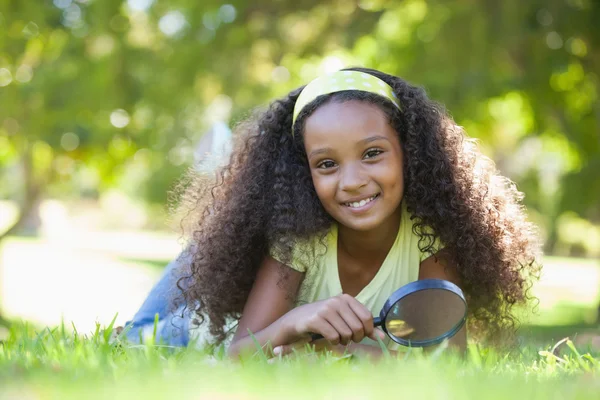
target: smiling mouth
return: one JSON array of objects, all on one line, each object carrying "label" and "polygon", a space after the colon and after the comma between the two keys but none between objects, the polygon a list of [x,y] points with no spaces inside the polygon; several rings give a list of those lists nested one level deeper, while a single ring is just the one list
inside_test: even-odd
[{"label": "smiling mouth", "polygon": [[379,197],[379,193],[375,195],[370,197],[359,201],[354,202],[342,203],[345,206],[352,208],[359,208],[371,202],[378,197]]}]

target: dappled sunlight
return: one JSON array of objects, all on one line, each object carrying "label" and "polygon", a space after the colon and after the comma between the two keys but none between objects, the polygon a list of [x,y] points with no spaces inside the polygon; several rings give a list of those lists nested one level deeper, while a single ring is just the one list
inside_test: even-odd
[{"label": "dappled sunlight", "polygon": [[132,317],[159,276],[160,271],[128,262],[121,261],[118,257],[107,252],[96,252],[77,250],[67,244],[61,245],[54,242],[7,240],[2,249],[0,275],[0,295],[2,308],[8,317],[25,319],[41,325],[56,326],[64,320],[70,328],[71,321],[79,331],[86,332],[94,330],[96,321],[108,325],[115,315],[119,313],[117,320],[121,324]]},{"label": "dappled sunlight", "polygon": [[[539,303],[536,307],[536,313],[526,322],[538,325],[554,325],[584,323],[591,324],[597,322],[600,302],[600,263],[593,259],[588,260],[554,257],[545,257],[540,281],[533,288],[533,294],[539,299]],[[561,308],[576,310],[580,314],[570,315],[561,314]]]},{"label": "dappled sunlight", "polygon": [[[10,237],[4,240],[0,249],[0,307],[5,316],[21,318],[43,325],[53,326],[59,324],[63,318],[69,326],[72,321],[81,332],[94,329],[96,320],[107,325],[118,312],[117,322],[121,324],[132,317],[160,275],[162,268],[156,268],[154,264],[165,265],[179,254],[181,245],[176,234],[135,230],[146,220],[136,222],[135,218],[145,218],[141,207],[132,204],[121,195],[115,193],[94,206],[79,204],[74,207],[55,200],[45,200],[39,207],[39,236],[35,238],[22,238]],[[106,230],[112,226],[122,226],[119,230]],[[10,210],[10,205],[3,205],[2,210]]]},{"label": "dappled sunlight", "polygon": [[[77,248],[76,244],[60,243],[55,242],[7,240],[3,247],[0,274],[0,295],[2,307],[8,316],[22,318],[44,325],[54,326],[63,319],[68,322],[72,322],[82,331],[93,329],[97,320],[107,325],[118,311],[118,321],[122,323],[131,318],[159,276],[160,271],[134,262],[124,262],[122,258],[139,258],[141,247],[156,247],[156,240],[151,238],[147,241],[139,237],[135,239],[111,235],[111,239],[93,248]],[[137,251],[130,249],[120,252],[115,247],[119,241],[119,248],[132,242],[137,241]],[[144,260],[153,255],[143,252]]]}]

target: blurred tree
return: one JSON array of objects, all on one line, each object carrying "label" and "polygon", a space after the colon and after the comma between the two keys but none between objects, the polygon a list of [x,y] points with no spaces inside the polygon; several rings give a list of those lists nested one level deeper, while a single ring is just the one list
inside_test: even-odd
[{"label": "blurred tree", "polygon": [[374,9],[383,11],[376,29],[361,39],[353,50],[363,63],[384,69],[425,85],[433,97],[445,103],[459,123],[465,127],[470,135],[483,139],[482,146],[488,155],[494,158],[502,171],[512,177],[527,195],[525,202],[532,211],[537,211],[548,235],[547,246],[551,251],[557,239],[557,217],[569,210],[595,222],[600,222],[600,180],[597,175],[600,168],[600,81],[598,74],[600,70],[600,2],[580,0],[530,1],[496,1],[454,2],[409,0],[400,2],[384,1],[370,1]]},{"label": "blurred tree", "polygon": [[[17,199],[20,205],[20,217],[9,230],[0,234],[0,239],[18,229],[42,195],[75,194],[94,195],[110,186],[118,185],[120,179],[127,179],[126,187],[131,193],[141,190],[148,201],[164,202],[167,188],[181,173],[193,150],[192,144],[215,120],[229,121],[233,100],[221,93],[238,93],[238,109],[246,109],[271,96],[272,55],[279,59],[286,53],[275,44],[280,31],[278,13],[283,19],[288,14],[314,8],[320,2],[304,0],[281,8],[268,1],[254,2],[251,7],[241,1],[225,4],[215,1],[205,1],[200,7],[193,1],[154,2],[149,0],[120,1],[55,0],[44,2],[25,0],[20,2],[0,1],[0,146],[0,162],[2,166],[2,197]],[[342,35],[345,24],[322,24],[325,36]],[[378,19],[364,11],[364,31]],[[314,51],[321,46],[311,41]],[[311,29],[305,22],[302,29]]]},{"label": "blurred tree", "polygon": [[473,136],[483,139],[482,147],[527,195],[526,203],[548,230],[550,249],[556,240],[556,217],[569,210],[594,221],[600,221],[600,179],[596,178],[600,162],[600,104],[598,100],[600,61],[600,6],[591,0],[503,1],[484,0],[465,2],[410,0],[243,1],[141,0],[19,0],[0,0],[0,134],[1,196],[18,199],[24,216],[42,195],[80,194],[94,196],[111,186],[118,186],[151,202],[164,203],[166,190],[192,157],[194,142],[216,121],[240,120],[249,110],[326,71],[357,64],[379,68],[425,86],[432,97],[446,104],[457,120]]}]

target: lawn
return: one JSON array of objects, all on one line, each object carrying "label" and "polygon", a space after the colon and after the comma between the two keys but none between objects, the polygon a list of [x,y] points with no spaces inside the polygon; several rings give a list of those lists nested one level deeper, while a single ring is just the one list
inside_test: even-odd
[{"label": "lawn", "polygon": [[34,331],[30,326],[19,324],[12,327],[10,336],[0,347],[0,399],[25,398],[31,399],[64,398],[212,398],[216,399],[259,398],[376,398],[495,399],[520,398],[533,399],[564,398],[595,399],[600,391],[600,358],[578,351],[569,341],[552,353],[550,348],[523,347],[513,354],[499,354],[471,345],[466,361],[440,350],[425,357],[415,352],[405,354],[397,359],[385,359],[377,363],[362,359],[355,359],[307,353],[291,359],[280,359],[272,363],[266,362],[261,352],[238,363],[191,349],[172,349],[157,345],[132,345],[113,340],[100,329],[90,336],[70,335],[64,327],[51,330]]},{"label": "lawn", "polygon": [[[554,258],[546,258],[544,277],[534,288],[540,304],[519,333],[520,345],[510,352],[497,352],[471,344],[465,360],[441,350],[425,356],[413,351],[402,355],[397,359],[385,359],[376,364],[364,359],[309,354],[268,363],[258,348],[255,355],[238,362],[226,360],[218,352],[214,355],[195,349],[173,349],[158,344],[134,345],[110,336],[111,331],[98,324],[96,330],[75,329],[70,323],[46,328],[45,324],[15,323],[0,346],[0,399],[91,398],[205,398],[226,399],[249,398],[437,398],[447,399],[566,398],[596,399],[600,390],[600,352],[589,345],[600,335],[596,320],[599,296],[600,269],[596,261]],[[127,266],[149,269],[157,277],[157,267],[165,262],[127,256],[109,257],[105,254],[114,272]],[[555,343],[567,335],[574,341],[566,341],[552,351]],[[22,246],[29,255],[32,249]],[[19,263],[18,252],[13,254]]]}]

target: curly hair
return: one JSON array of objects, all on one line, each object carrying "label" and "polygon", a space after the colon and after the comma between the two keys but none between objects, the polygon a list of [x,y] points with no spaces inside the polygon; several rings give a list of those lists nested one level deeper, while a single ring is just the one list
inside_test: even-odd
[{"label": "curly hair", "polygon": [[320,96],[305,107],[292,127],[294,105],[303,87],[293,90],[287,97],[274,101],[266,111],[258,113],[238,126],[234,150],[228,164],[218,171],[216,182],[196,173],[190,173],[180,188],[184,206],[189,207],[186,221],[190,222],[191,260],[188,274],[178,283],[185,301],[201,317],[200,323],[208,318],[210,332],[218,344],[226,338],[226,321],[239,319],[255,279],[261,260],[275,249],[284,262],[291,260],[293,247],[301,241],[318,236],[323,237],[334,221],[321,205],[313,185],[303,141],[304,122],[318,107],[329,102],[366,101],[381,108],[398,134],[404,155],[405,190],[403,199],[412,218],[414,231],[419,237],[419,250],[431,254],[436,239],[444,243],[443,257],[456,266],[469,306],[469,329],[482,338],[497,338],[514,331],[518,321],[513,313],[513,306],[527,302],[533,278],[538,278],[540,248],[535,227],[527,221],[521,202],[522,196],[513,183],[499,174],[491,161],[480,153],[476,145],[446,113],[442,106],[428,99],[423,89],[414,86],[397,77],[371,69],[349,68],[376,76],[392,87],[402,106],[401,112],[385,98],[363,91],[346,91]]}]

